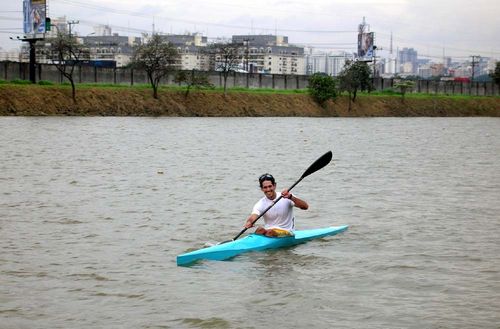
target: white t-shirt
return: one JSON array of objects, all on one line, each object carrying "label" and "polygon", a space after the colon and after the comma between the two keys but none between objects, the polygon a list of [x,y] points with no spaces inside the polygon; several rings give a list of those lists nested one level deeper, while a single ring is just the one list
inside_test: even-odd
[{"label": "white t-shirt", "polygon": [[[290,231],[294,231],[295,227],[293,211],[294,202],[289,199],[285,198],[281,198],[273,207],[266,212],[263,216],[265,222],[264,229],[278,228]],[[252,213],[259,216],[271,205],[281,196],[277,194],[275,199],[271,201],[265,196],[256,203],[253,208]]]}]

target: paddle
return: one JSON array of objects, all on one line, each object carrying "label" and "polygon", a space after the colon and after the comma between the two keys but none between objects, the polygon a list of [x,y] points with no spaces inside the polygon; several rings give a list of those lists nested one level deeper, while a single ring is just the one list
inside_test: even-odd
[{"label": "paddle", "polygon": [[[333,152],[329,151],[315,161],[302,175],[287,191],[291,191],[301,180],[315,172],[324,167],[331,161],[332,157],[332,153]],[[272,204],[269,207],[265,209],[263,213],[259,216],[252,222],[252,226],[259,219],[279,201],[283,197],[280,195],[278,199]],[[236,237],[231,240],[222,242],[221,244],[224,243],[237,240],[248,228],[244,228]]]}]

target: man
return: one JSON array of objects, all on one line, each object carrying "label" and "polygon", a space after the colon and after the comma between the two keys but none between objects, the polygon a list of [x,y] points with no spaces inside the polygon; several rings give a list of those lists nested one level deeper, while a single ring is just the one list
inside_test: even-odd
[{"label": "man", "polygon": [[[282,198],[270,209],[263,216],[265,223],[264,227],[259,226],[254,233],[272,237],[277,237],[292,236],[295,228],[293,209],[294,206],[304,210],[308,210],[308,203],[300,199],[286,189],[281,192]],[[254,206],[251,214],[245,222],[245,228],[253,227],[252,223],[270,206],[279,198],[276,192],[276,183],[274,177],[269,174],[265,174],[259,177],[259,181],[260,187],[265,196],[257,202]]]}]

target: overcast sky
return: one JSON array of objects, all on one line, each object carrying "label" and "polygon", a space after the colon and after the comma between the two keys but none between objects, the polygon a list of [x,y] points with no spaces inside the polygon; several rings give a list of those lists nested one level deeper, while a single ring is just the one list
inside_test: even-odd
[{"label": "overcast sky", "polygon": [[[48,0],[48,13],[51,18],[66,16],[68,20],[80,20],[79,24],[72,29],[82,36],[93,32],[92,25],[109,24],[119,35],[140,35],[142,31],[151,33],[154,27],[156,32],[177,34],[199,32],[211,38],[228,37],[234,34],[276,34],[289,36],[289,43],[314,46],[317,50],[339,50],[356,51],[357,29],[364,17],[376,36],[376,45],[384,50],[378,54],[385,56],[390,48],[390,36],[392,32],[394,53],[404,47],[413,47],[421,55],[426,55],[438,62],[444,55],[462,59],[475,55],[500,59],[500,0],[373,0],[319,0],[315,1],[299,0],[255,0],[251,1],[227,0]],[[22,35],[22,0],[0,0],[0,46],[3,51],[19,47],[19,42],[10,41],[9,36]]]}]

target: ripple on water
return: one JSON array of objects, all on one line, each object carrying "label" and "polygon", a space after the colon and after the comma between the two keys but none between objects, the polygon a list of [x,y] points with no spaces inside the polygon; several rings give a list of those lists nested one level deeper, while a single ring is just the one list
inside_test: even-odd
[{"label": "ripple on water", "polygon": [[222,328],[220,329],[229,328],[233,328],[234,324],[231,322],[219,317],[213,317],[204,319],[200,318],[185,318],[175,321],[183,325],[187,325],[191,327],[198,328]]},{"label": "ripple on water", "polygon": [[[0,328],[138,328],[159,327],[182,328],[280,328],[294,326],[301,328],[498,328],[500,257],[498,238],[500,234],[498,192],[500,184],[500,119],[494,118],[333,119],[322,118],[0,118],[0,133],[8,143],[0,143],[0,196]],[[262,195],[255,180],[262,172],[271,171],[277,178],[280,189],[291,185],[311,162],[328,149],[334,150],[335,162],[303,180],[294,189],[311,204],[308,212],[297,211],[297,229],[350,224],[345,234],[282,250],[248,253],[226,262],[202,262],[186,268],[176,267],[175,256],[186,251],[200,249],[205,241],[225,241],[238,233],[254,202]],[[279,140],[295,142],[279,144],[278,153],[273,145]]]},{"label": "ripple on water", "polygon": [[77,273],[68,275],[66,277],[75,278],[78,280],[87,280],[106,281],[115,281],[115,280],[107,278],[107,277],[94,273]]}]

